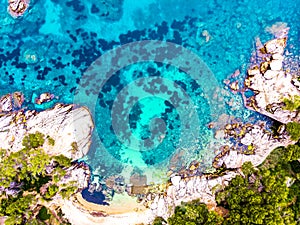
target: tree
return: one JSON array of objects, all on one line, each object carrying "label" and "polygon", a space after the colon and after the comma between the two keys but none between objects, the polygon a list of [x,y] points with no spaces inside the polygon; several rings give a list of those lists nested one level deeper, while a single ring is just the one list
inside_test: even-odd
[{"label": "tree", "polygon": [[169,218],[168,219],[168,224],[173,225],[196,225],[209,224],[213,225],[213,224],[217,225],[222,223],[222,217],[217,214],[216,212],[210,211],[206,208],[208,207],[203,203],[201,203],[197,200],[194,200],[194,201],[186,203],[182,203],[182,205],[175,208],[175,211],[173,215]]},{"label": "tree", "polygon": [[48,156],[41,147],[44,143],[44,135],[38,132],[34,134],[30,134],[23,139],[23,144],[24,148],[19,151],[10,153],[4,150],[0,150],[0,186],[3,190],[0,194],[0,216],[6,216],[5,224],[45,224],[42,219],[38,216],[43,214],[41,210],[45,208],[47,212],[51,212],[48,219],[50,224],[64,224],[68,222],[63,219],[57,221],[57,215],[52,215],[52,211],[47,209],[48,205],[47,202],[52,200],[54,196],[59,195],[66,197],[70,196],[75,193],[78,189],[74,184],[68,183],[61,185],[59,183],[66,173],[66,171],[71,165],[71,159],[61,155],[55,156]]},{"label": "tree", "polygon": [[290,224],[288,225],[296,224],[299,219],[298,203],[300,199],[297,190],[294,186],[298,181],[293,184],[291,188],[288,187],[287,182],[288,179],[297,179],[297,173],[292,168],[292,160],[298,157],[299,145],[293,145],[286,148],[279,148],[273,151],[267,158],[263,164],[256,169],[254,169],[251,163],[246,163],[242,166],[242,170],[245,177],[240,176],[236,176],[223,191],[219,192],[216,199],[219,205],[229,210],[229,216],[224,220],[224,224]]},{"label": "tree", "polygon": [[176,208],[174,214],[168,220],[168,224],[173,225],[221,224],[223,225],[242,224],[295,225],[300,225],[300,170],[299,153],[300,148],[298,144],[290,145],[285,148],[282,147],[275,149],[259,167],[254,168],[251,162],[247,162],[242,165],[242,169],[243,175],[238,175],[230,181],[228,186],[223,189],[219,189],[216,194],[217,207],[222,207],[229,212],[224,218],[212,211],[208,211],[206,205],[197,201],[193,201],[188,203],[184,203]]}]

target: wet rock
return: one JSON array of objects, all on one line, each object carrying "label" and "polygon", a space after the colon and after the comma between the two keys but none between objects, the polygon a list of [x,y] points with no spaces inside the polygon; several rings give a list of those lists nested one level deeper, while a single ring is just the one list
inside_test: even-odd
[{"label": "wet rock", "polygon": [[13,100],[14,109],[15,108],[21,108],[24,101],[24,95],[20,92],[15,92],[12,94]]},{"label": "wet rock", "polygon": [[26,64],[33,64],[37,63],[39,59],[38,56],[37,52],[34,51],[30,49],[26,50],[23,54],[23,59]]},{"label": "wet rock", "polygon": [[282,55],[284,51],[284,49],[286,46],[286,40],[288,39],[284,38],[280,38],[278,39],[274,39],[269,41],[264,45],[267,53],[272,54],[278,53]]},{"label": "wet rock", "polygon": [[229,86],[232,91],[237,91],[239,88],[238,81],[236,81],[232,83],[231,82],[230,86]]},{"label": "wet rock", "polygon": [[40,94],[40,96],[35,99],[35,103],[38,104],[42,104],[48,102],[50,102],[55,96],[52,94],[48,92]]},{"label": "wet rock", "polygon": [[7,94],[1,97],[0,98],[0,113],[3,112],[5,113],[10,112],[15,109],[20,109],[24,101],[24,95],[20,92],[15,92],[11,94]]}]

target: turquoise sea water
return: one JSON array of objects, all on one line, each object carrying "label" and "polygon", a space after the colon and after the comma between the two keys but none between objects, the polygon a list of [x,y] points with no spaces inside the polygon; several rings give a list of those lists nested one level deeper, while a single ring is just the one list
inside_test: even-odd
[{"label": "turquoise sea water", "polygon": [[[49,107],[57,102],[78,103],[89,106],[93,113],[96,130],[90,152],[84,159],[91,167],[95,176],[103,182],[107,177],[122,174],[125,183],[130,183],[130,176],[135,173],[146,174],[148,181],[161,182],[167,171],[176,171],[188,165],[194,159],[201,162],[202,170],[209,168],[216,149],[213,131],[207,128],[208,123],[219,119],[224,114],[238,118],[245,121],[263,118],[243,107],[241,97],[233,94],[226,89],[223,80],[239,69],[241,81],[250,62],[251,53],[255,48],[255,38],[259,37],[263,43],[273,37],[265,29],[278,22],[285,22],[290,29],[287,48],[293,57],[299,56],[300,0],[251,1],[151,0],[109,0],[105,1],[91,0],[31,0],[31,6],[22,18],[14,19],[6,12],[7,0],[0,0],[0,94],[16,91],[25,92],[27,108],[37,108],[33,101],[35,96],[44,92],[51,92],[58,98],[44,107]],[[137,41],[163,41],[145,44]],[[101,70],[101,65],[105,65],[107,70]],[[32,55],[37,60],[28,60]],[[227,106],[230,101],[234,107]]]}]

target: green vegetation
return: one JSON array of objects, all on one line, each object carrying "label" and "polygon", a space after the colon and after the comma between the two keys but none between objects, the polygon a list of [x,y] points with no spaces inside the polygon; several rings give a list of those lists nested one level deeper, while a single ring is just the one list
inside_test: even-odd
[{"label": "green vegetation", "polygon": [[293,98],[289,99],[285,98],[283,101],[283,102],[285,105],[285,107],[283,109],[292,111],[297,110],[299,110],[300,106],[300,96],[294,96]]},{"label": "green vegetation", "polygon": [[77,189],[73,183],[61,184],[59,183],[66,173],[66,169],[71,166],[71,160],[63,155],[55,156],[50,156],[43,151],[40,147],[44,144],[45,139],[43,134],[37,132],[34,134],[30,134],[23,139],[23,144],[24,148],[17,152],[10,153],[7,151],[0,149],[0,186],[3,190],[0,194],[0,216],[6,216],[5,225],[14,224],[67,224],[67,221],[61,218],[59,219],[57,210],[53,208],[49,209],[49,203],[55,195],[59,194],[63,197],[68,197],[75,193]]},{"label": "green vegetation", "polygon": [[55,140],[52,138],[48,136],[47,138],[48,142],[48,143],[50,146],[54,146],[55,144]]},{"label": "green vegetation", "polygon": [[168,224],[171,225],[202,225],[214,225],[221,224],[223,220],[223,218],[213,211],[208,211],[206,204],[200,203],[200,202],[196,200],[188,203],[182,203],[182,205],[175,208],[175,211],[173,215],[169,218],[168,219]]},{"label": "green vegetation", "polygon": [[291,137],[292,140],[297,141],[299,140],[300,136],[300,124],[296,122],[289,122],[287,125],[286,130],[287,128],[287,131]]},{"label": "green vegetation", "polygon": [[76,154],[77,151],[78,153],[78,146],[77,142],[73,142],[71,143],[72,151],[71,149],[72,153],[72,154]]},{"label": "green vegetation", "polygon": [[153,220],[153,225],[159,225],[166,224],[166,221],[161,217],[156,217],[154,221]]},{"label": "green vegetation", "polygon": [[34,133],[36,134],[29,134],[28,136],[24,137],[22,144],[24,147],[24,148],[28,149],[41,147],[44,143],[45,141],[44,136],[45,135],[39,132]]},{"label": "green vegetation", "polygon": [[51,215],[47,213],[49,212],[48,211],[47,208],[43,206],[40,210],[37,216],[38,216],[39,219],[43,221],[50,219]]},{"label": "green vegetation", "polygon": [[[300,159],[300,143],[275,149],[267,158],[261,166],[254,168],[250,162],[245,163],[242,167],[243,176],[239,175],[232,179],[228,186],[223,189],[218,188],[216,195],[217,206],[224,209],[229,212],[223,217],[212,211],[207,210],[206,206],[196,201],[188,203],[184,203],[180,206],[176,208],[174,214],[168,220],[168,224],[182,224],[186,225],[215,224],[229,225],[234,224],[243,224],[296,225],[300,225],[300,162],[297,160]],[[156,224],[164,224],[162,220],[157,217]]]}]

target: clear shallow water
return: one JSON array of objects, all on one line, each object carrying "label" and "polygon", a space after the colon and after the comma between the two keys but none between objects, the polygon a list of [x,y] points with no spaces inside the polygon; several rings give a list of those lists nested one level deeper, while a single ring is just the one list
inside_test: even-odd
[{"label": "clear shallow water", "polygon": [[[130,0],[98,1],[94,0],[86,1],[81,0],[65,1],[54,0],[38,1],[32,0],[32,7],[22,18],[14,20],[6,12],[6,0],[1,0],[0,13],[0,94],[20,90],[25,93],[28,108],[36,108],[32,101],[35,95],[48,91],[58,96],[57,102],[88,104],[93,99],[92,103],[96,128],[94,142],[88,156],[84,160],[91,165],[94,174],[101,179],[121,173],[127,183],[133,173],[143,173],[147,175],[148,181],[161,182],[168,170],[176,171],[194,159],[201,161],[203,171],[210,167],[212,158],[215,154],[213,132],[207,128],[207,124],[225,113],[245,120],[258,119],[259,115],[245,109],[242,105],[241,98],[224,90],[223,80],[238,69],[244,74],[248,66],[251,53],[255,46],[255,37],[259,37],[263,43],[273,36],[264,30],[277,22],[286,22],[290,28],[288,50],[294,54],[299,54],[299,11],[300,1],[240,1],[236,2],[183,0],[137,1]],[[175,65],[179,63],[181,52],[173,48],[168,52],[179,61],[171,65],[165,62],[146,61],[142,58],[128,60],[128,64],[116,72],[98,90],[95,83],[86,81],[82,76],[87,74],[92,63],[100,57],[116,49],[125,44],[145,40],[156,40],[170,42],[191,51],[203,62],[202,68],[207,76],[202,74],[200,82],[196,82],[193,76]],[[74,100],[74,93],[83,89],[84,93],[80,101]],[[31,64],[27,61],[28,55],[36,55],[37,61]],[[233,101],[234,107],[228,107],[223,103]],[[153,55],[162,49],[156,45]],[[181,60],[188,61],[192,59],[182,55]],[[210,34],[210,41],[206,41],[205,32]],[[105,62],[109,68],[112,62]],[[119,55],[115,60],[118,66]],[[99,70],[97,76],[103,77]],[[101,78],[95,81],[100,84]]]}]

